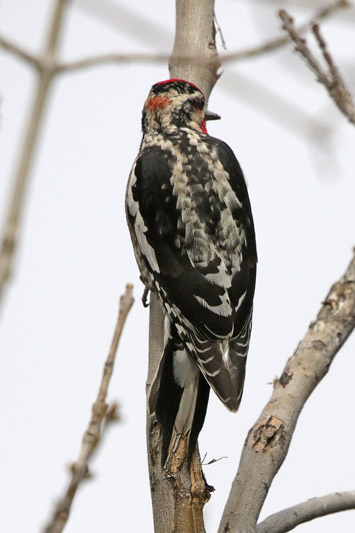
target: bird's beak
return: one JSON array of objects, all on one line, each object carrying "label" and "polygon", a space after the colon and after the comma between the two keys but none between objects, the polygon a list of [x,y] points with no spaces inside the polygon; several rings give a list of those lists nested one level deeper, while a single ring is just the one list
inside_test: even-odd
[{"label": "bird's beak", "polygon": [[212,112],[208,110],[206,110],[205,115],[205,119],[206,121],[211,120],[217,120],[221,119],[221,116],[216,113]]}]

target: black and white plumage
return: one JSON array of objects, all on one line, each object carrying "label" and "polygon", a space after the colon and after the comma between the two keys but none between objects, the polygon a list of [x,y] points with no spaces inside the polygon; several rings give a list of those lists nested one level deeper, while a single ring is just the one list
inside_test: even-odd
[{"label": "black and white plumage", "polygon": [[129,178],[126,199],[126,212],[135,254],[145,287],[156,293],[163,304],[166,316],[166,334],[164,350],[156,377],[149,392],[148,407],[161,425],[163,438],[163,461],[170,457],[182,436],[189,438],[189,453],[193,451],[205,418],[210,386],[230,411],[237,411],[242,395],[251,326],[257,257],[253,221],[247,190],[242,171],[233,152],[224,142],[208,135],[205,125],[205,102],[203,94],[196,86],[183,80],[169,80],[153,86],[145,103],[142,120],[143,139]]}]

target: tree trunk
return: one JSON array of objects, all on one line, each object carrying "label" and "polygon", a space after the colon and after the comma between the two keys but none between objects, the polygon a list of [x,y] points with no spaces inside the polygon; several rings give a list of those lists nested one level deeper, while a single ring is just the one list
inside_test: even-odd
[{"label": "tree trunk", "polygon": [[[209,499],[212,488],[208,486],[203,475],[198,449],[194,452],[191,466],[187,464],[185,452],[185,442],[181,441],[175,453],[173,464],[168,471],[162,467],[161,454],[161,439],[160,430],[155,417],[147,416],[147,439],[149,470],[155,533],[184,532],[204,533],[203,506]],[[218,77],[217,70],[220,65],[215,43],[214,14],[214,0],[176,0],[176,34],[174,47],[169,66],[171,78],[179,78],[192,82],[202,90],[207,100]],[[164,317],[162,307],[157,297],[152,293],[150,303],[149,365],[147,384],[147,391],[156,371],[163,351]]]}]

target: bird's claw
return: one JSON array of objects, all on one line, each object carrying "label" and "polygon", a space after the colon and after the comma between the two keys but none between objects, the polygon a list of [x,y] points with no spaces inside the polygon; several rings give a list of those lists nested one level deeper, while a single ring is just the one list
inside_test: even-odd
[{"label": "bird's claw", "polygon": [[147,288],[145,288],[142,297],[142,301],[143,305],[145,308],[149,307],[149,302],[147,301],[148,299],[149,289]]}]

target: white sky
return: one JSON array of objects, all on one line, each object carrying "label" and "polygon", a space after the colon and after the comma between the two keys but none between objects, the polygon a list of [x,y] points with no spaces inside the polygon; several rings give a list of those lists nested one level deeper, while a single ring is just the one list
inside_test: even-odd
[{"label": "white sky", "polygon": [[[116,318],[118,298],[127,282],[134,282],[136,301],[123,334],[109,396],[121,403],[123,423],[112,428],[91,467],[95,477],[79,491],[66,532],[107,533],[153,531],[145,452],[145,404],[144,387],[147,365],[147,312],[140,303],[141,288],[124,217],[124,194],[128,174],[140,142],[140,113],[151,84],[169,77],[166,65],[131,64],[105,66],[62,76],[54,85],[34,162],[16,271],[1,311],[0,362],[0,395],[2,437],[0,441],[0,502],[1,530],[7,533],[39,531],[68,478],[65,467],[76,458],[96,393]],[[200,438],[200,451],[209,459],[228,456],[205,469],[206,478],[217,489],[205,510],[207,533],[216,532],[245,437],[271,393],[270,383],[280,372],[314,317],[329,288],[344,271],[351,258],[355,227],[354,132],[301,61],[287,48],[256,60],[226,66],[208,106],[222,116],[221,121],[209,125],[210,133],[225,140],[234,150],[247,176],[257,231],[259,262],[253,333],[243,403],[237,416],[228,412],[216,398],[211,397],[206,423]],[[354,488],[355,470],[353,447],[355,436],[354,398],[355,338],[351,338],[333,363],[330,371],[308,402],[300,418],[286,461],[272,486],[261,517],[311,497]],[[174,3],[161,0],[120,2],[88,0],[76,0],[69,8],[61,49],[61,58],[73,59],[104,52],[171,52],[174,32]],[[31,70],[8,54],[1,52],[0,205],[2,217],[34,84]],[[230,51],[242,48],[279,33],[275,10],[290,3],[217,0],[217,17]],[[0,33],[35,51],[41,46],[52,1],[1,0],[0,7]],[[327,41],[352,90],[355,80],[350,74],[354,42],[354,13],[346,13],[321,24]],[[309,533],[351,532],[354,528],[354,513],[346,512],[303,525],[298,530]],[[293,12],[301,22],[308,19],[320,2],[297,2]]]}]

